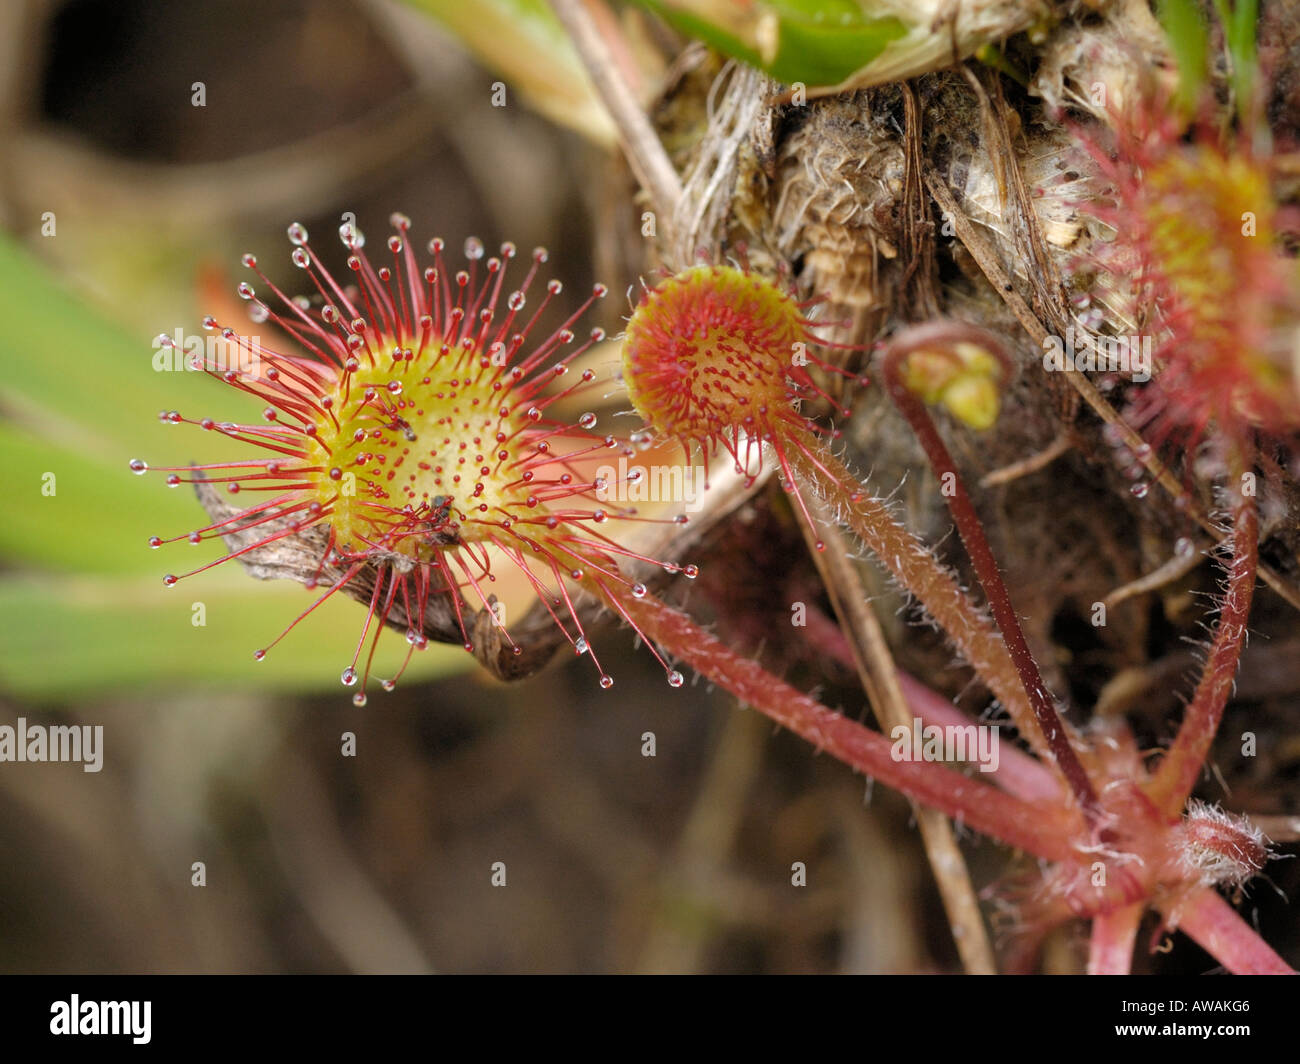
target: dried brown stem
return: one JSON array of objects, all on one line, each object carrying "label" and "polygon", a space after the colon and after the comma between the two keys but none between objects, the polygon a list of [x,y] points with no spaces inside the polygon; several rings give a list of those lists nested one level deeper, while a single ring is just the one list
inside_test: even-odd
[{"label": "dried brown stem", "polygon": [[551,0],[551,5],[570,37],[600,96],[618,129],[627,159],[639,183],[648,192],[660,217],[673,218],[682,193],[680,180],[646,115],[624,78],[606,42],[582,0]]},{"label": "dried brown stem", "polygon": [[[882,730],[888,733],[896,726],[912,728],[912,713],[904,697],[884,634],[867,600],[860,574],[850,560],[847,543],[833,522],[824,503],[814,497],[806,500],[816,529],[800,523],[833,606],[848,639],[856,669]],[[995,958],[966,864],[947,817],[941,811],[921,806],[915,812],[923,842],[962,962],[967,974],[996,974]],[[819,539],[826,549],[815,549]]]},{"label": "dried brown stem", "polygon": [[979,481],[980,487],[985,489],[1006,484],[1041,470],[1069,451],[1071,444],[1068,434],[1062,433],[1044,449],[1026,458],[1009,464],[985,474]]}]

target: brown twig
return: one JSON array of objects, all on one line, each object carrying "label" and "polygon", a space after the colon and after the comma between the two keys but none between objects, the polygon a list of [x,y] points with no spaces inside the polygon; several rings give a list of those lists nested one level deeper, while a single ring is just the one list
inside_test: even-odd
[{"label": "brown twig", "polygon": [[[904,698],[891,654],[878,620],[869,605],[859,572],[851,562],[847,544],[825,503],[812,494],[807,501],[817,529],[799,522],[832,604],[848,638],[858,675],[883,731],[888,732],[897,725],[911,729],[913,714]],[[962,963],[968,974],[996,974],[995,959],[969,873],[947,816],[936,810],[914,805],[915,815]],[[826,549],[815,549],[819,539]]]},{"label": "brown twig", "polygon": [[1044,468],[1069,451],[1071,444],[1068,434],[1062,433],[1044,449],[1024,459],[1007,464],[984,475],[979,482],[980,488],[988,488],[1007,484]]},{"label": "brown twig", "polygon": [[646,115],[620,71],[608,45],[582,0],[551,0],[552,7],[571,39],[600,96],[618,129],[626,157],[639,183],[649,194],[657,211],[665,218],[673,217],[682,194],[681,182]]},{"label": "brown twig", "polygon": [[1202,554],[1196,550],[1186,555],[1176,554],[1152,571],[1109,592],[1102,601],[1108,610],[1132,597],[1164,587],[1185,576],[1200,565],[1203,560]]}]

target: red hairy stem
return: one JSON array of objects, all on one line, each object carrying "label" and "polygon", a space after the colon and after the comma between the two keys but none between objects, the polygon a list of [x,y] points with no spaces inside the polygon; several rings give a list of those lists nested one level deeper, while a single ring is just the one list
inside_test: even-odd
[{"label": "red hairy stem", "polygon": [[768,673],[755,661],[736,652],[695,624],[688,616],[651,597],[616,599],[599,584],[594,587],[603,600],[670,655],[676,656],[756,710],[857,770],[875,778],[912,799],[959,819],[975,830],[1049,861],[1069,861],[1074,855],[1069,841],[1071,825],[1061,812],[1021,800],[939,764],[893,759],[889,739],[834,711]]},{"label": "red hairy stem", "polygon": [[[1057,779],[1043,764],[1012,745],[1004,743],[1000,750],[998,768],[990,773],[993,782],[1006,792],[1028,801],[1042,801],[1059,802],[1063,794]],[[977,722],[941,695],[900,669],[897,674],[900,686],[911,709],[926,725],[951,726],[968,726]]]},{"label": "red hairy stem", "polygon": [[798,479],[814,485],[832,507],[839,522],[849,527],[945,632],[951,642],[1003,706],[1021,734],[1043,755],[1049,753],[1039,734],[1023,686],[1003,639],[961,588],[953,573],[941,566],[930,549],[894,518],[885,502],[858,488],[856,478],[810,433],[790,431],[785,458]]},{"label": "red hairy stem", "polygon": [[1258,511],[1254,495],[1239,491],[1235,507],[1232,543],[1233,557],[1228,569],[1227,588],[1220,611],[1211,648],[1199,683],[1174,742],[1158,766],[1148,792],[1154,801],[1171,816],[1181,810],[1196,784],[1230,696],[1245,641],[1258,564]]},{"label": "red hairy stem", "polygon": [[[991,781],[1008,793],[1029,801],[1060,801],[1061,790],[1058,780],[1046,766],[1009,743],[1001,748],[998,767],[990,773]],[[978,722],[954,705],[946,698],[903,670],[897,669],[896,675],[909,709],[927,725],[950,726],[968,726]],[[808,623],[803,629],[813,644],[848,668],[856,668],[856,663],[848,640],[833,621],[814,607],[810,607],[807,616]]]},{"label": "red hairy stem", "polygon": [[1144,903],[1138,902],[1118,909],[1097,915],[1092,922],[1087,973],[1091,975],[1130,975],[1137,931],[1145,908]]},{"label": "red hairy stem", "polygon": [[1190,891],[1182,901],[1168,910],[1165,915],[1233,974],[1297,974],[1242,918],[1214,889],[1202,887]]},{"label": "red hairy stem", "polygon": [[902,361],[917,350],[944,350],[961,343],[970,343],[990,352],[1007,366],[1006,356],[983,329],[946,322],[907,330],[891,343],[883,361],[884,378],[892,400],[913,428],[936,475],[947,484],[944,497],[1031,705],[1033,716],[1055,762],[1088,821],[1095,825],[1101,817],[1100,805],[1085,768],[1071,744],[1067,727],[1057,712],[1031,652],[977,514],[950,453],[937,430],[926,406],[902,381]]}]

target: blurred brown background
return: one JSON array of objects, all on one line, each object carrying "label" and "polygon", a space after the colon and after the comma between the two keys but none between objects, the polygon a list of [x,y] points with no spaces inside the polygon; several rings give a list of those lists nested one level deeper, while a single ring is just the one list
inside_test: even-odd
[{"label": "blurred brown background", "polygon": [[[407,684],[357,710],[334,679],[345,660],[315,679],[259,690],[246,655],[287,622],[280,601],[239,621],[248,630],[228,687],[196,672],[211,652],[141,639],[137,651],[156,678],[124,681],[110,669],[58,689],[39,681],[49,655],[95,656],[75,621],[45,625],[15,606],[2,617],[6,641],[28,638],[31,646],[0,687],[0,721],[81,722],[105,726],[105,769],[92,775],[73,765],[0,765],[0,969],[11,972],[755,972],[912,972],[956,969],[955,951],[904,801],[861,780],[702,684],[669,695],[658,664],[610,624],[596,643],[616,686],[602,692],[588,660],[562,662],[516,687],[490,682],[456,658],[454,674]],[[598,147],[530,111],[517,97],[494,109],[491,74],[423,12],[396,3],[335,0],[48,0],[0,6],[0,223],[62,290],[138,342],[138,360],[98,402],[128,408],[152,338],[231,306],[239,253],[252,250],[290,294],[297,290],[283,229],[297,219],[341,262],[335,231],[346,210],[376,239],[395,209],[409,213],[422,242],[437,232],[456,249],[467,235],[551,248],[551,273],[579,289],[599,276],[620,296],[647,264],[627,261],[612,234],[628,224],[630,182]],[[865,712],[850,677],[779,660],[772,663],[854,715]],[[99,350],[67,349],[60,312],[28,306],[47,342],[4,358],[99,359]],[[141,409],[138,451],[186,460],[178,436],[161,438],[151,409]],[[967,840],[977,886],[1005,871],[1006,857],[991,844]],[[215,406],[225,397],[186,376],[175,381],[178,407]],[[1170,957],[1136,961],[1202,971],[1213,964],[1185,941]],[[5,574],[39,582],[52,573],[19,552],[4,562]],[[154,554],[138,594],[156,596],[170,561]],[[1047,967],[1073,967],[1078,941],[1058,939]],[[774,522],[763,499],[741,516],[763,534]],[[607,299],[601,324],[616,334],[626,301]],[[1265,885],[1255,899],[1266,920],[1285,910]],[[357,757],[340,756],[342,732],[356,732]],[[58,238],[41,236],[44,211],[58,215]],[[805,862],[808,886],[791,886],[792,863]],[[207,886],[191,886],[193,861],[206,863]],[[507,865],[507,887],[489,883],[496,861]],[[643,733],[655,733],[656,757],[642,757]],[[139,487],[115,453],[125,492]],[[205,106],[192,106],[193,83],[204,82]],[[6,506],[30,506],[12,490]]]}]

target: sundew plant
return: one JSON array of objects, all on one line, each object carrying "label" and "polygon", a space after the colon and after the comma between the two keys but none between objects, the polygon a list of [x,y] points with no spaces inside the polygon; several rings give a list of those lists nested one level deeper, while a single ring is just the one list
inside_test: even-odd
[{"label": "sundew plant", "polygon": [[[622,23],[601,3],[555,0],[556,25],[594,87],[586,131],[618,147],[626,211],[640,235],[626,273],[574,294],[549,276],[548,253],[472,240],[454,252],[435,236],[438,196],[393,217],[384,240],[367,218],[340,228],[348,274],[330,272],[303,224],[287,226],[296,284],[287,289],[249,253],[236,291],[251,320],[204,319],[238,358],[196,365],[263,408],[251,424],[194,411],[182,384],[163,423],[225,438],[228,458],[190,464],[176,434],[129,468],[197,491],[193,529],[142,529],[140,541],[169,559],[160,583],[172,590],[230,563],[307,585],[305,608],[275,625],[250,617],[251,655],[292,654],[326,599],[355,599],[355,652],[337,665],[352,702],[378,713],[403,674],[374,674],[380,639],[404,640],[406,661],[436,642],[458,644],[496,675],[525,683],[561,649],[591,662],[590,684],[619,698],[619,676],[599,663],[597,645],[625,637],[659,661],[667,701],[693,680],[714,685],[855,772],[910,799],[965,971],[1033,972],[1062,931],[1086,938],[1081,969],[1123,975],[1179,932],[1231,973],[1290,973],[1294,942],[1272,942],[1242,910],[1297,838],[1237,807],[1217,778],[1224,728],[1252,633],[1296,632],[1300,294],[1294,131],[1269,110],[1272,70],[1255,52],[1253,22],[1218,4],[1223,21],[1171,18],[1166,32],[1142,5],[1095,5],[1041,19],[998,4],[959,30],[863,2],[837,35],[812,31],[800,5],[631,4]],[[1125,635],[1113,619],[1201,572],[1196,612],[1178,636],[1199,639],[1183,706],[1153,723],[1122,697],[1106,658],[1178,627],[1159,604]],[[1101,587],[1058,529],[1075,521],[1120,555],[1106,522],[1119,512],[1145,534],[1143,553],[1119,565],[1130,577]],[[707,483],[703,512],[626,502],[647,453]],[[746,582],[783,594],[785,569],[813,575],[814,637],[803,598],[744,613]],[[976,887],[959,843],[980,837],[1003,848],[1005,873]],[[786,558],[743,549],[759,506]],[[516,627],[499,609],[506,583],[529,593],[532,623]],[[621,334],[589,324],[600,302],[627,292]],[[223,542],[223,559],[187,568],[186,543]],[[665,53],[660,89],[649,87],[638,48]],[[822,698],[825,684],[848,673],[856,703]],[[1067,331],[1096,355],[1087,362],[1059,358]],[[1136,336],[1150,362],[1105,361]],[[1041,503],[1059,491],[1057,532]]]}]

